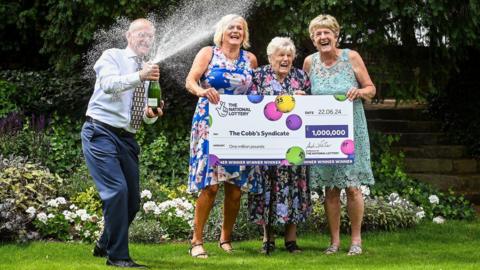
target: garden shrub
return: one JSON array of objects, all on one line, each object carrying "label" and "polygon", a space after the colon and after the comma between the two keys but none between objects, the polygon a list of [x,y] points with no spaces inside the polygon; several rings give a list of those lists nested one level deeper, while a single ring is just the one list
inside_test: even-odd
[{"label": "garden shrub", "polygon": [[[4,80],[15,87],[18,91],[12,91],[9,98],[16,106],[18,110],[22,111],[27,115],[36,114],[41,115],[43,114],[49,116],[56,112],[60,115],[76,118],[80,118],[85,113],[87,104],[93,88],[90,81],[81,78],[81,74],[77,72],[71,75],[61,74],[51,70],[33,71],[9,70],[2,70],[0,73],[0,80]],[[0,96],[2,94],[0,89]],[[1,96],[0,98],[6,98]]]},{"label": "garden shrub", "polygon": [[60,194],[68,198],[72,198],[78,194],[87,190],[92,187],[94,188],[94,182],[87,168],[86,164],[83,159],[81,162],[72,174],[64,177],[64,184]]},{"label": "garden shrub", "polygon": [[49,143],[49,153],[47,159],[43,161],[49,168],[51,171],[59,174],[65,177],[75,171],[78,166],[84,162],[82,156],[80,132],[83,123],[79,121],[74,121],[67,117],[62,117],[58,115],[54,115],[46,133]]},{"label": "garden shrub", "polygon": [[[152,197],[152,192],[149,190],[143,190],[141,193],[141,209],[136,218],[135,223],[139,222],[131,229],[130,236],[132,240],[140,242],[150,241],[159,242],[170,240],[184,240],[188,239],[193,228],[193,217],[194,207],[190,200],[184,197],[165,200],[161,202],[156,202]],[[146,230],[145,227],[150,227],[153,231]],[[152,232],[156,234],[156,236],[151,236]]]},{"label": "garden shrub", "polygon": [[72,240],[78,240],[91,243],[99,239],[100,235],[103,230],[104,222],[96,213],[87,210],[67,201],[64,197],[57,197],[40,206],[39,208],[30,207],[27,211],[36,217],[33,222],[41,237],[45,239],[54,239],[63,241]]},{"label": "garden shrub", "polygon": [[12,156],[8,158],[0,155],[0,203],[2,207],[0,230],[0,239],[24,239],[29,233],[29,224],[31,219],[26,211],[29,207],[37,208],[58,194],[58,189],[62,183],[62,178],[49,172],[49,170],[37,164],[28,162],[25,158]]},{"label": "garden shrub", "polygon": [[0,80],[0,119],[5,117],[9,114],[18,110],[17,104],[16,103],[12,96],[16,93],[17,89],[15,85],[6,81],[2,80]]},{"label": "garden shrub", "polygon": [[162,130],[154,140],[150,143],[145,142],[140,139],[139,140],[142,144],[143,142],[140,160],[141,179],[153,181],[171,186],[186,183],[188,176],[189,139],[183,131],[180,137],[173,136]]},{"label": "garden shrub", "polygon": [[[397,193],[403,198],[423,208],[426,218],[431,219],[437,216],[442,216],[448,219],[473,219],[476,215],[471,203],[462,196],[456,195],[452,192],[441,192],[432,186],[414,179],[407,175],[404,170],[403,154],[393,152],[391,148],[393,142],[399,140],[399,136],[385,135],[380,133],[372,132],[370,136],[372,143],[372,167],[376,182],[371,188],[372,195],[377,196],[387,196],[392,193]],[[438,197],[438,202],[434,200],[429,199],[432,195]]]},{"label": "garden shrub", "polygon": [[86,190],[75,195],[71,198],[71,202],[77,206],[78,207],[86,210],[90,213],[94,213],[99,216],[103,215],[102,214],[102,202],[99,195],[97,190],[93,187],[91,186],[86,189]]},{"label": "garden shrub", "polygon": [[[362,226],[362,231],[393,231],[398,229],[414,227],[424,216],[423,210],[407,200],[401,198],[395,193],[387,197],[374,197],[364,196],[364,216]],[[306,224],[306,229],[312,231],[328,231],[328,226],[327,217],[324,208],[323,203],[323,196],[318,199],[313,201],[313,211]],[[346,196],[344,191],[341,192],[341,220],[340,227],[342,232],[350,233],[351,225],[347,212],[346,201]]]},{"label": "garden shrub", "polygon": [[81,122],[76,122],[67,117],[61,117],[54,114],[52,119],[46,120],[44,115],[27,117],[14,113],[5,118],[0,121],[5,128],[0,131],[0,149],[2,154],[7,155],[24,156],[49,168],[52,173],[57,173],[64,177],[68,176],[74,172],[78,166],[84,162],[82,160],[80,136]]}]

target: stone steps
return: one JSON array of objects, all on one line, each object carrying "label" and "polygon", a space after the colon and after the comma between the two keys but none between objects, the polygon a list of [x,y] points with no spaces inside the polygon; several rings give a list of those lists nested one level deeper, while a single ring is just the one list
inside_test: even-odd
[{"label": "stone steps", "polygon": [[413,133],[432,132],[441,132],[441,123],[437,121],[429,121],[431,120],[423,121],[402,120],[382,119],[369,119],[367,122],[369,129],[373,129],[382,132],[404,132],[408,133],[415,132]]},{"label": "stone steps", "polygon": [[365,110],[365,115],[367,119],[372,119],[393,120],[398,120],[421,121],[427,121],[432,120],[430,116],[422,109],[417,109],[404,108],[400,109],[371,109]]},{"label": "stone steps", "polygon": [[467,152],[467,148],[462,145],[422,145],[420,146],[401,146],[393,147],[393,150],[397,152],[403,152],[406,157],[417,158],[464,158],[468,157]]},{"label": "stone steps", "polygon": [[407,157],[405,160],[405,169],[407,173],[442,173],[449,174],[456,173],[460,174],[471,173],[480,173],[480,160],[464,158],[462,159],[440,158],[416,158]]},{"label": "stone steps", "polygon": [[366,104],[365,111],[369,129],[392,135],[399,135],[401,139],[393,144],[393,151],[403,151],[405,158],[405,170],[408,175],[423,182],[431,184],[443,191],[453,190],[480,207],[480,160],[469,157],[466,146],[452,144],[451,140],[441,130],[442,122],[432,120],[424,110],[425,106],[417,104],[395,107],[391,100],[389,104],[378,105]]},{"label": "stone steps", "polygon": [[459,194],[465,195],[466,198],[471,198],[472,203],[480,204],[480,192],[478,192],[480,189],[480,174],[445,174],[423,173],[409,173],[410,176],[423,182],[431,184],[437,187],[443,191],[447,191],[450,189]]},{"label": "stone steps", "polygon": [[393,132],[384,132],[384,134],[391,135],[399,135],[400,137],[399,141],[392,144],[395,146],[415,146],[413,147],[428,145],[446,145],[451,144],[450,140],[444,133],[440,132],[413,132],[409,133]]}]

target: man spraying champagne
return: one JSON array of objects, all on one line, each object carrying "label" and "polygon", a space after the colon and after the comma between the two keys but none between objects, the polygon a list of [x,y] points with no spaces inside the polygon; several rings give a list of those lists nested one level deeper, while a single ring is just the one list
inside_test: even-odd
[{"label": "man spraying champagne", "polygon": [[[145,19],[137,19],[132,22],[126,32],[126,37],[128,44],[125,49],[107,49],[94,65],[96,76],[95,89],[89,102],[86,117],[81,133],[83,151],[88,168],[98,190],[103,204],[103,211],[105,226],[102,236],[95,245],[93,255],[100,257],[107,257],[106,264],[118,267],[143,268],[144,266],[136,263],[130,258],[128,246],[128,233],[129,227],[139,209],[140,196],[139,189],[139,167],[138,156],[140,150],[134,136],[143,121],[148,124],[154,123],[158,117],[163,115],[163,101],[158,102],[155,110],[147,105],[147,96],[145,92],[145,80],[153,81],[158,83],[160,71],[158,65],[143,62],[144,57],[150,52],[155,32],[153,24]],[[160,99],[157,92],[156,97]]]}]

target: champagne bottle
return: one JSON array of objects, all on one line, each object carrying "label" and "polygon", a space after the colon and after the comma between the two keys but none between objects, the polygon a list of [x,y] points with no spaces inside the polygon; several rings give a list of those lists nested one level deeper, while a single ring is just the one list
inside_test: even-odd
[{"label": "champagne bottle", "polygon": [[161,88],[158,80],[154,80],[156,81],[151,81],[149,82],[148,93],[148,106],[153,109],[152,110],[156,111],[158,106],[160,106],[162,97]]}]

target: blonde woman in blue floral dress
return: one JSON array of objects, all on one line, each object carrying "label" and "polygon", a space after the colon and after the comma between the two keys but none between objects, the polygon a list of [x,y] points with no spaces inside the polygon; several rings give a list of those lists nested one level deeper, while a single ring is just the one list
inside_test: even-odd
[{"label": "blonde woman in blue floral dress", "polygon": [[362,253],[361,228],[364,211],[364,203],[362,193],[360,189],[360,185],[373,185],[374,181],[370,161],[370,147],[367,126],[363,106],[361,99],[370,99],[374,97],[376,90],[361,56],[355,51],[347,49],[341,49],[337,47],[340,27],[335,18],[329,15],[319,15],[310,22],[309,29],[311,39],[318,52],[307,57],[304,62],[304,70],[309,74],[312,85],[312,95],[321,95],[345,94],[349,100],[353,102],[353,110],[355,153],[354,163],[350,165],[331,165],[313,166],[310,171],[311,181],[326,188],[325,206],[331,238],[330,246],[326,249],[325,254],[333,254],[339,252],[340,242],[340,195],[341,189],[345,189],[347,196],[347,209],[351,224],[351,243],[348,255],[358,255]]},{"label": "blonde woman in blue floral dress", "polygon": [[186,80],[186,89],[199,98],[193,118],[192,125],[190,148],[189,175],[188,191],[193,193],[201,192],[196,202],[194,221],[194,229],[190,252],[191,256],[197,258],[207,258],[208,255],[203,246],[203,229],[213,206],[220,183],[224,183],[225,196],[224,205],[224,216],[219,246],[223,250],[228,253],[232,252],[231,235],[240,206],[241,191],[247,191],[254,182],[256,178],[255,168],[240,166],[228,166],[214,165],[215,160],[209,160],[208,143],[209,121],[209,101],[216,105],[220,100],[220,94],[239,95],[246,94],[252,83],[252,69],[257,67],[257,59],[253,54],[241,48],[249,48],[249,37],[248,26],[244,18],[238,15],[230,14],[221,18],[217,25],[214,37],[215,46],[203,47],[196,56]]}]

